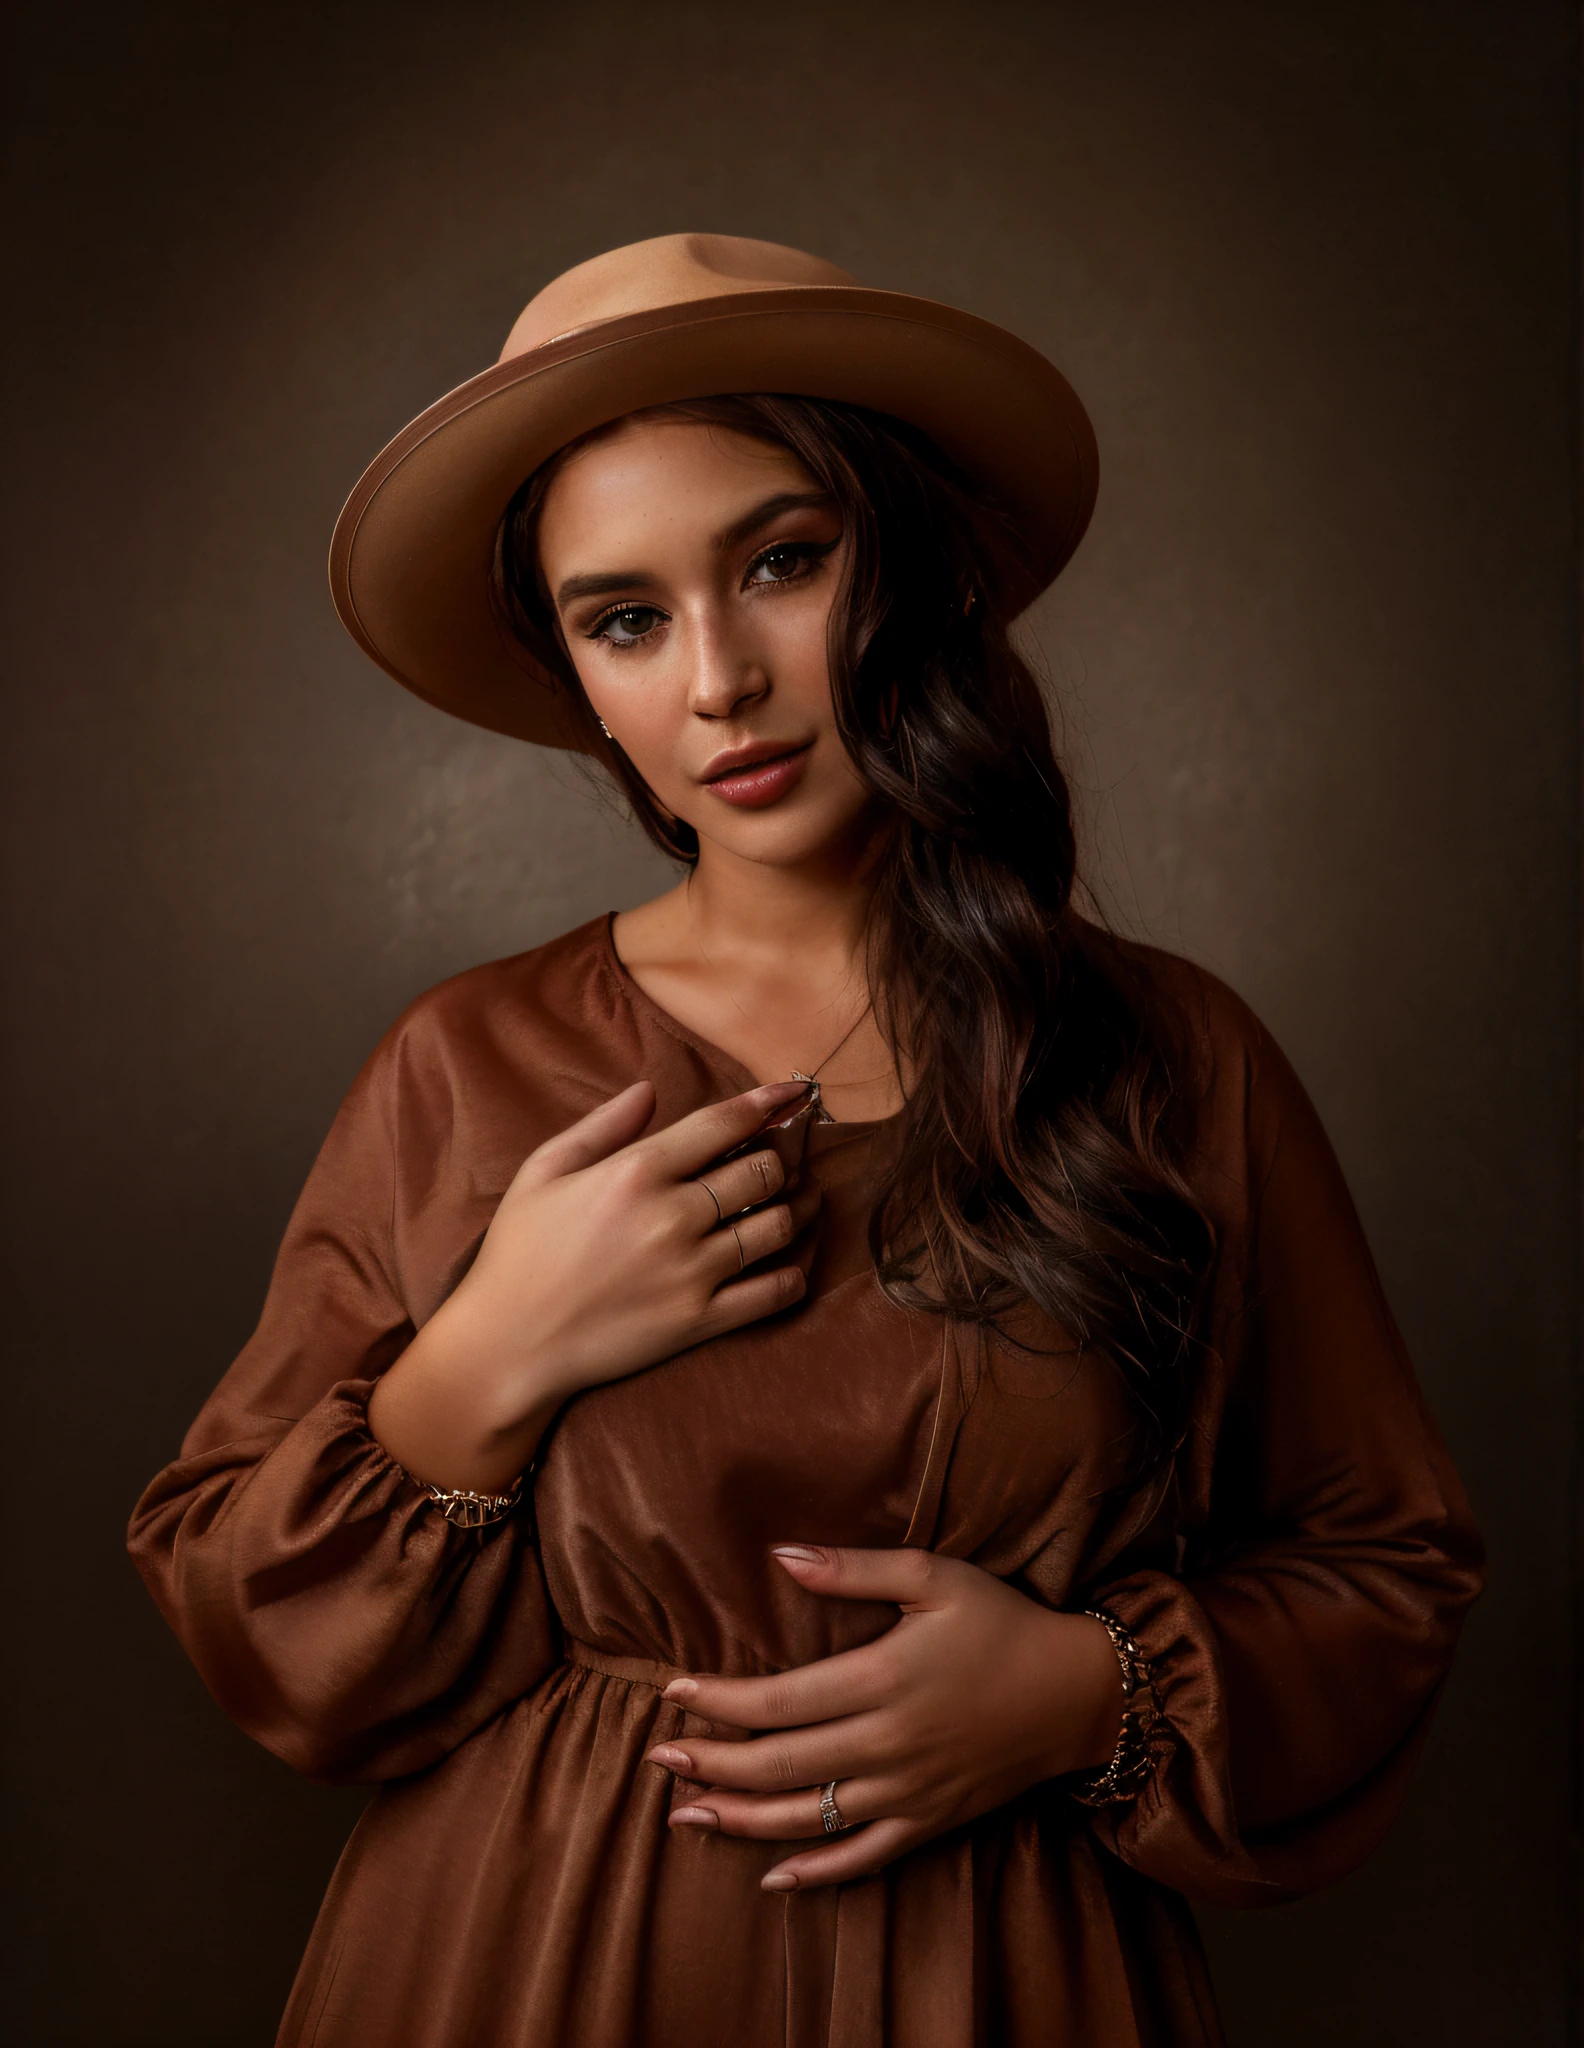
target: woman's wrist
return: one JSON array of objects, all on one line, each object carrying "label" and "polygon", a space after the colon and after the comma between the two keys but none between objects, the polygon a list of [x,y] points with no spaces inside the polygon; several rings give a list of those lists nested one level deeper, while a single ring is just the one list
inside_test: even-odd
[{"label": "woman's wrist", "polygon": [[570,1393],[550,1360],[534,1356],[519,1345],[508,1357],[486,1317],[458,1291],[439,1309],[374,1389],[367,1408],[370,1431],[397,1463],[419,1482],[450,1491],[505,1495],[530,1463],[539,1441]]},{"label": "woman's wrist", "polygon": [[1123,1677],[1115,1649],[1103,1623],[1089,1613],[1066,1616],[1073,1624],[1071,1654],[1081,1678],[1079,1696],[1084,1706],[1078,1717],[1079,1753],[1063,1770],[1102,1771],[1114,1755],[1123,1724],[1124,1696]]},{"label": "woman's wrist", "polygon": [[1031,1645],[1032,1659],[1017,1660],[1030,1679],[1029,1710],[1036,1718],[1039,1738],[1038,1775],[1041,1779],[1062,1779],[1103,1767],[1114,1749],[1121,1718],[1122,1690],[1117,1660],[1102,1627],[1081,1613],[1051,1609],[1031,1600],[1036,1618],[1036,1634]]},{"label": "woman's wrist", "polygon": [[1099,1807],[1135,1798],[1148,1778],[1153,1762],[1151,1741],[1159,1713],[1147,1660],[1123,1622],[1105,1610],[1085,1610],[1085,1618],[1098,1623],[1107,1636],[1117,1665],[1122,1704],[1115,1744],[1103,1767],[1091,1768],[1073,1795],[1086,1805]]}]

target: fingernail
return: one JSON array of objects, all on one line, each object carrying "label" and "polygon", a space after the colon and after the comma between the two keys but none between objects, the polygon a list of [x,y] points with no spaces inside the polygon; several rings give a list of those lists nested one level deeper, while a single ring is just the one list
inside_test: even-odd
[{"label": "fingernail", "polygon": [[667,1700],[682,1701],[693,1698],[698,1689],[697,1682],[689,1678],[680,1678],[671,1682],[663,1689],[661,1697]]},{"label": "fingernail", "polygon": [[683,1806],[672,1809],[668,1819],[671,1825],[705,1828],[718,1828],[718,1815],[712,1810],[694,1806]]},{"label": "fingernail", "polygon": [[664,1768],[675,1771],[691,1772],[692,1767],[691,1760],[683,1751],[668,1745],[659,1745],[647,1753],[646,1760]]},{"label": "fingernail", "polygon": [[770,1872],[761,1881],[761,1889],[770,1892],[787,1892],[797,1889],[798,1879],[795,1873],[780,1870]]},{"label": "fingernail", "polygon": [[817,1563],[821,1561],[819,1553],[815,1550],[806,1546],[796,1545],[778,1545],[772,1547],[772,1554],[785,1561]]},{"label": "fingernail", "polygon": [[757,1092],[762,1099],[775,1102],[792,1100],[797,1096],[807,1092],[808,1083],[795,1081],[782,1081],[768,1084],[763,1084]]}]

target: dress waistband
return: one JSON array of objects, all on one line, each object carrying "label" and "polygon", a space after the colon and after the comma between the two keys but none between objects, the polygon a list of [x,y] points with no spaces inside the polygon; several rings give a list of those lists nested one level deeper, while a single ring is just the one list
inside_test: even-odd
[{"label": "dress waistband", "polygon": [[575,1638],[567,1637],[564,1644],[567,1661],[613,1677],[653,1687],[661,1691],[676,1678],[687,1675],[685,1667],[650,1659],[609,1655]]}]

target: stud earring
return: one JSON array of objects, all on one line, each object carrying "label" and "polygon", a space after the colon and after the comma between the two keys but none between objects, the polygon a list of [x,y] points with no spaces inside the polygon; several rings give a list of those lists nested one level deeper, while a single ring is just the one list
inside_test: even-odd
[{"label": "stud earring", "polygon": [[614,741],[614,737],[609,728],[602,719],[598,719],[599,728],[607,740]]}]

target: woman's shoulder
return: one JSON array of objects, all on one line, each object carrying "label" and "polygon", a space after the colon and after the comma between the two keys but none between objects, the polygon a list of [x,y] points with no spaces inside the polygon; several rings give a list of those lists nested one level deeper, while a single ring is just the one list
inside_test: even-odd
[{"label": "woman's shoulder", "polygon": [[607,955],[610,914],[603,914],[526,950],[469,967],[428,988],[412,1000],[396,1019],[392,1029],[408,1035],[468,1028],[495,1015],[508,1014],[518,1019],[526,1012],[555,1019],[583,1012],[590,983],[601,979]]},{"label": "woman's shoulder", "polygon": [[621,1044],[631,1031],[609,942],[608,913],[525,951],[470,967],[427,989],[406,1005],[384,1034],[369,1060],[369,1072],[407,1083],[431,1078],[453,1090],[465,1079],[477,1082],[494,1070],[504,1077],[557,1070],[570,1079],[602,1079],[613,1058],[621,1064]]},{"label": "woman's shoulder", "polygon": [[1083,926],[1084,948],[1120,983],[1145,1000],[1163,1022],[1173,1026],[1181,1048],[1207,1076],[1217,1068],[1249,1069],[1275,1048],[1269,1030],[1251,1006],[1225,979],[1203,964],[1165,948],[1088,921]]},{"label": "woman's shoulder", "polygon": [[1292,1065],[1266,1022],[1232,985],[1209,967],[1158,945],[1091,925],[1085,935],[1086,945],[1133,994],[1159,1037],[1191,1132],[1190,1147],[1206,1164],[1215,1159],[1228,1171],[1257,1174],[1274,1149],[1283,1122],[1293,1114],[1312,1121],[1315,1112]]}]

